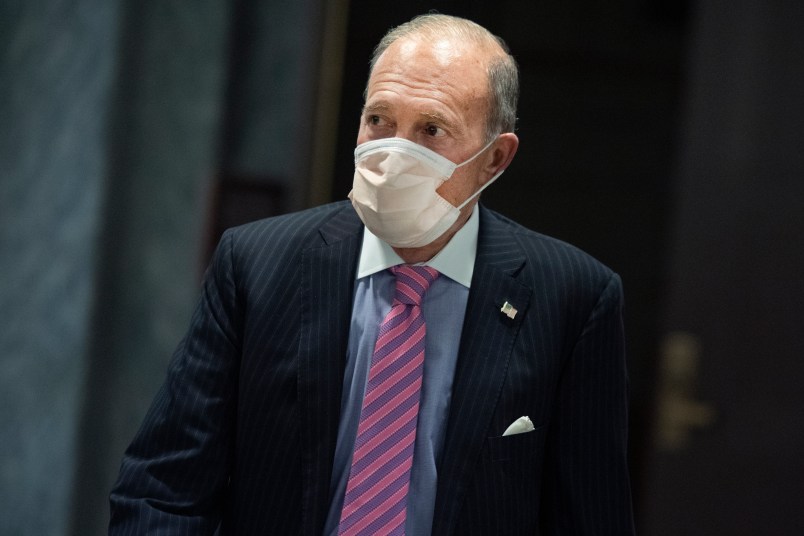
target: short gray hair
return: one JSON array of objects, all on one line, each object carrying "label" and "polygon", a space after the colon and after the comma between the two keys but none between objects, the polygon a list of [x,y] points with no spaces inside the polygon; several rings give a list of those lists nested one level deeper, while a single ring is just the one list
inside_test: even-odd
[{"label": "short gray hair", "polygon": [[501,47],[504,54],[491,59],[487,68],[487,74],[489,85],[489,100],[486,112],[486,137],[488,142],[501,133],[514,131],[516,126],[516,113],[519,94],[519,77],[517,64],[504,41],[481,26],[467,19],[435,13],[418,16],[411,20],[388,31],[374,50],[370,63],[370,75],[378,60],[388,47],[398,39],[416,34],[427,37],[446,36],[454,37],[486,46],[494,42]]}]

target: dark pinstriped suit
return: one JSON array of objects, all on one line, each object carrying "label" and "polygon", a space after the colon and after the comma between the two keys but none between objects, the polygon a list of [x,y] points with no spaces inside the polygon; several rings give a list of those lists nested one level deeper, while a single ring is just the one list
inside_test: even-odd
[{"label": "dark pinstriped suit", "polygon": [[[120,476],[112,495],[112,534],[210,534],[222,518],[220,534],[321,534],[329,502],[330,475],[336,437],[356,266],[363,226],[347,201],[240,227],[225,233],[207,275],[202,298],[189,331],[172,360],[166,382],[123,461]],[[478,250],[457,365],[447,435],[440,465],[433,535],[574,534],[632,534],[633,529],[626,459],[626,381],[621,320],[621,286],[617,275],[574,247],[532,232],[482,207]],[[508,424],[527,414],[538,429],[521,435],[500,437]],[[519,311],[512,320],[499,311],[505,300]]]}]

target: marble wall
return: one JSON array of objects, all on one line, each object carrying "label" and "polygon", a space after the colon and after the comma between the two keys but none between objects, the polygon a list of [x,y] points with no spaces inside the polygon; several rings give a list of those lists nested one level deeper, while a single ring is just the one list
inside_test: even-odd
[{"label": "marble wall", "polygon": [[143,1],[125,3],[120,19],[118,39],[120,44],[106,136],[105,196],[101,214],[92,311],[77,452],[75,462],[70,533],[77,534],[102,534],[107,521],[107,497],[122,455],[164,375],[166,364],[186,325],[198,291],[200,247],[205,214],[206,190],[217,163],[217,153],[228,58],[229,3],[219,0],[195,1],[191,9],[181,1]]},{"label": "marble wall", "polygon": [[67,523],[76,445],[76,431],[84,373],[99,223],[107,161],[107,112],[113,83],[120,2],[110,0],[84,0],[80,2],[55,1],[44,3],[4,2],[0,8],[0,260],[0,494],[0,534],[62,534]]},{"label": "marble wall", "polygon": [[312,129],[322,3],[316,0],[289,3],[242,0],[157,1],[85,0],[22,3],[17,0],[0,4],[0,312],[0,535],[106,534],[108,495],[123,454],[164,376],[167,361],[185,329],[197,297],[209,220],[209,189],[220,173],[249,173],[286,183],[290,208],[301,208],[306,174],[295,163],[309,164],[308,136]]}]

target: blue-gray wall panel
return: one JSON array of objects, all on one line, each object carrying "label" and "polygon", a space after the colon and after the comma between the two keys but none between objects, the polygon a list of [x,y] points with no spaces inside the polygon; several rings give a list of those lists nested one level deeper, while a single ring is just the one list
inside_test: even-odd
[{"label": "blue-gray wall panel", "polygon": [[79,2],[18,3],[1,8],[0,55],[0,241],[0,368],[0,534],[62,534],[67,522],[88,325],[99,201],[101,197],[106,148],[104,132],[109,89],[112,83],[118,1],[86,0]]}]

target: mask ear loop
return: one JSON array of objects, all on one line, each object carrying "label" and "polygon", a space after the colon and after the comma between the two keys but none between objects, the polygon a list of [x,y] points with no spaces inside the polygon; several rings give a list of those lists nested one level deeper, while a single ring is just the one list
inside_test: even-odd
[{"label": "mask ear loop", "polygon": [[480,193],[498,179],[502,175],[505,170],[501,170],[496,174],[482,186],[477,191],[464,201],[461,205],[456,208],[460,210],[466,206],[471,200],[480,195]]},{"label": "mask ear loop", "polygon": [[[503,169],[496,174],[482,186],[473,194],[457,207],[459,211],[466,206],[471,200],[480,195],[480,193],[499,178],[505,170]],[[471,162],[491,146],[497,139],[497,136],[481,149],[481,150],[464,162],[456,166],[456,168],[462,166]]]},{"label": "mask ear loop", "polygon": [[455,165],[456,168],[461,167],[471,162],[475,159],[492,145],[497,139],[497,137],[495,137],[476,153],[468,159],[461,163]]}]

